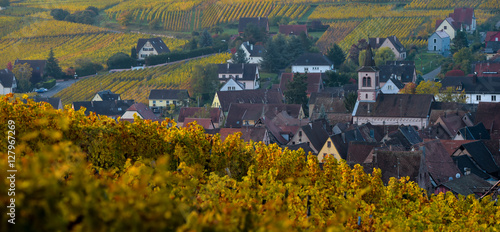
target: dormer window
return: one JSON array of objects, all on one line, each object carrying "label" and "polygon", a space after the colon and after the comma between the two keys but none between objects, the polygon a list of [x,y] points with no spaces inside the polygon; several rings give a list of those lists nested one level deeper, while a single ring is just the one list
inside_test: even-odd
[{"label": "dormer window", "polygon": [[457,90],[461,91],[462,90],[462,86],[460,85],[458,85],[457,88]]},{"label": "dormer window", "polygon": [[444,26],[445,31],[447,28],[447,26]]}]

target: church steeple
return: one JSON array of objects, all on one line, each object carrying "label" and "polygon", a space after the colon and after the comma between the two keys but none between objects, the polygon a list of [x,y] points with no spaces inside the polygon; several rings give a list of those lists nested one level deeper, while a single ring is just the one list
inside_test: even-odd
[{"label": "church steeple", "polygon": [[364,63],[358,70],[358,101],[375,102],[378,94],[380,90],[379,75],[379,69],[376,67],[374,59],[373,52],[369,43],[368,44],[365,55]]},{"label": "church steeple", "polygon": [[364,65],[362,66],[369,67],[373,67],[377,66],[375,64],[373,53],[371,49],[371,47],[369,43],[368,44],[367,49],[366,49]]}]

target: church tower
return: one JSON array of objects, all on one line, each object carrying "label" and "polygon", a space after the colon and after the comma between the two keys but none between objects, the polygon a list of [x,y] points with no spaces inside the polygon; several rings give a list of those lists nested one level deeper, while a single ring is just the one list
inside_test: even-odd
[{"label": "church tower", "polygon": [[365,57],[365,61],[362,67],[357,70],[358,74],[358,101],[363,102],[375,102],[378,94],[380,90],[379,77],[379,69],[375,65],[373,54],[372,50],[370,45],[368,44],[366,51]]}]

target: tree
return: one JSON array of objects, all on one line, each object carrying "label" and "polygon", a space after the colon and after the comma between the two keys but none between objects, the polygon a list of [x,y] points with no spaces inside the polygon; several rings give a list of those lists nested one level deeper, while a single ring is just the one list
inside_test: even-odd
[{"label": "tree", "polygon": [[287,90],[284,91],[285,98],[287,104],[301,104],[305,110],[306,107],[307,101],[307,81],[306,83],[307,78],[306,74],[295,73],[293,77],[293,80],[287,83]]},{"label": "tree", "polygon": [[236,52],[232,55],[232,63],[238,64],[247,63],[248,63],[248,59],[244,51],[241,47],[239,47]]},{"label": "tree", "polygon": [[10,71],[14,70],[13,69],[12,61],[11,63],[10,60],[7,64],[7,69]]},{"label": "tree", "polygon": [[455,90],[452,86],[448,87],[443,91],[440,92],[437,96],[440,102],[451,102],[466,103],[466,97],[465,92],[464,90],[460,91],[455,91]]},{"label": "tree", "polygon": [[344,99],[344,106],[347,110],[349,112],[353,112],[358,97],[356,92],[350,92]]},{"label": "tree", "polygon": [[471,50],[469,49],[471,48],[464,47],[453,54],[453,61],[455,65],[455,69],[457,69],[457,68],[463,71],[467,74],[470,73],[470,68],[471,60],[473,59],[473,55]]},{"label": "tree", "polygon": [[33,70],[30,64],[26,63],[22,64],[19,64],[15,65],[12,71],[14,75],[17,80],[17,91],[20,92],[27,92],[31,90],[31,88],[32,84],[31,84],[30,80],[32,76],[32,72]]},{"label": "tree", "polygon": [[287,40],[286,41],[286,49],[283,51],[281,51],[283,57],[288,61],[292,61],[296,59],[298,57],[303,54],[306,49],[306,48],[303,44],[303,43],[302,39],[296,36],[292,36],[287,38],[289,39]]},{"label": "tree", "polygon": [[331,48],[329,48],[326,55],[333,63],[335,68],[337,68],[346,60],[346,56],[343,50],[335,43],[334,43]]},{"label": "tree", "polygon": [[128,26],[133,18],[133,16],[132,12],[128,11],[123,11],[122,14],[121,12],[117,18],[118,23],[123,26]]},{"label": "tree", "polygon": [[158,29],[161,27],[159,26],[161,21],[160,22],[160,18],[156,18],[152,19],[151,21],[149,21],[148,25],[149,29],[153,30]]},{"label": "tree", "polygon": [[411,83],[406,84],[404,88],[399,91],[400,94],[415,94],[416,92],[416,84],[411,82]]},{"label": "tree", "polygon": [[89,58],[80,58],[75,61],[75,71],[78,76],[84,76],[91,75],[95,74],[100,71],[103,70],[103,66],[101,64],[92,62]]},{"label": "tree", "polygon": [[329,87],[333,87],[342,86],[348,83],[350,78],[349,77],[349,76],[343,73],[342,74],[339,72],[328,71],[325,73],[327,77],[325,81],[325,85]]},{"label": "tree", "polygon": [[213,44],[213,39],[207,29],[203,30],[202,35],[201,33],[199,44],[200,42],[200,47],[205,47],[212,46]]},{"label": "tree", "polygon": [[131,49],[131,53],[130,57],[134,59],[137,59],[137,50],[135,46],[134,45]]},{"label": "tree", "polygon": [[118,52],[111,56],[107,61],[108,70],[109,69],[123,69],[130,68],[135,65],[136,61],[127,54],[122,52]]},{"label": "tree", "polygon": [[189,91],[191,96],[197,100],[201,100],[201,104],[210,103],[218,90],[219,82],[217,72],[217,65],[209,64],[205,65],[197,65],[193,67],[192,76],[190,85],[190,89]]},{"label": "tree", "polygon": [[350,49],[349,52],[349,60],[350,60],[356,64],[359,65],[359,58],[360,52],[366,49],[368,45],[367,41],[364,39],[360,39],[357,44],[353,44]]},{"label": "tree", "polygon": [[415,93],[418,94],[431,94],[436,95],[439,93],[439,89],[440,89],[442,85],[441,83],[428,80],[429,81],[421,81],[417,87],[416,86]]},{"label": "tree", "polygon": [[286,67],[290,62],[290,58],[287,53],[286,48],[287,50],[287,41],[283,34],[278,34],[277,36],[269,38],[265,46],[266,50],[263,55],[262,65],[267,71],[275,72]]},{"label": "tree", "polygon": [[301,47],[303,51],[309,51],[311,48],[313,43],[312,42],[308,36],[307,36],[305,32],[301,32],[298,37],[299,37],[300,40],[302,45]]},{"label": "tree", "polygon": [[0,3],[0,7],[6,7],[10,5],[10,1],[8,0],[1,0]]},{"label": "tree", "polygon": [[64,75],[61,68],[58,63],[58,60],[54,57],[54,53],[51,47],[49,54],[49,58],[48,56],[47,61],[44,70],[44,79],[47,79],[47,77],[51,77],[55,79],[60,79],[64,78]]},{"label": "tree", "polygon": [[252,23],[248,23],[244,31],[243,35],[244,41],[248,41],[252,44],[254,44],[258,42],[262,42],[266,39],[266,35],[265,28],[263,27],[257,27],[259,26]]},{"label": "tree", "polygon": [[62,9],[52,9],[50,13],[50,14],[55,20],[59,20],[60,21],[65,20],[65,18],[71,14],[67,11]]},{"label": "tree", "polygon": [[382,47],[384,48],[380,48],[375,51],[375,56],[374,58],[376,66],[384,65],[386,62],[387,61],[391,61],[395,60],[395,55],[393,51],[390,48],[386,47]]},{"label": "tree", "polygon": [[95,15],[99,15],[99,10],[98,8],[93,6],[90,6],[88,7],[84,10],[89,11],[95,12],[94,13]]},{"label": "tree", "polygon": [[466,32],[459,30],[458,30],[456,35],[453,40],[453,45],[452,52],[456,52],[462,49],[463,48],[467,48],[468,46],[467,36]]},{"label": "tree", "polygon": [[225,31],[224,30],[222,27],[218,26],[215,26],[211,28],[210,27],[210,32],[216,34],[221,34]]}]

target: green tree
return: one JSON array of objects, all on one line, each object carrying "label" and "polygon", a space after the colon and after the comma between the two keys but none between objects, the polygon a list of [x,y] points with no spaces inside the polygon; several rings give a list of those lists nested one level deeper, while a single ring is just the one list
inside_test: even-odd
[{"label": "green tree", "polygon": [[225,31],[224,30],[222,27],[218,26],[215,26],[211,28],[210,27],[210,32],[216,34],[221,34]]},{"label": "green tree", "polygon": [[285,98],[287,104],[301,104],[305,110],[308,98],[307,100],[307,81],[306,83],[307,78],[306,74],[295,73],[293,77],[293,80],[287,83],[287,90],[284,91]]},{"label": "green tree", "polygon": [[95,15],[99,15],[99,10],[98,8],[93,6],[90,6],[88,7],[84,10],[89,11],[95,12],[94,13]]},{"label": "green tree", "polygon": [[12,71],[13,74],[17,81],[17,92],[27,92],[31,90],[32,84],[30,80],[32,76],[32,72],[33,70],[30,64],[26,63],[22,64],[19,64],[15,65]]},{"label": "green tree", "polygon": [[257,42],[261,42],[265,41],[266,37],[265,27],[259,27],[256,25],[252,23],[248,23],[244,31],[243,35],[244,41],[248,41],[252,44],[256,44]]},{"label": "green tree", "polygon": [[464,90],[460,91],[456,91],[452,86],[448,87],[444,90],[440,92],[437,96],[440,102],[451,102],[466,103],[466,97],[465,92]]},{"label": "green tree", "polygon": [[44,70],[44,78],[46,81],[47,77],[51,77],[55,79],[60,79],[64,78],[64,75],[61,68],[58,63],[58,61],[55,57],[52,49],[51,47],[49,54],[49,58],[48,56],[47,61]]},{"label": "green tree", "polygon": [[330,71],[328,71],[325,73],[327,77],[325,81],[325,85],[329,87],[333,87],[342,86],[348,83],[349,81],[349,76],[345,74],[338,72]]},{"label": "green tree", "polygon": [[346,56],[343,50],[335,43],[334,43],[331,48],[328,49],[326,56],[333,62],[334,66],[334,67],[338,69],[342,63],[346,60]]},{"label": "green tree", "polygon": [[92,62],[93,61],[88,58],[80,58],[75,61],[74,66],[75,64],[75,71],[77,75],[81,77],[84,76],[91,75],[95,74],[100,71],[103,70],[103,66],[101,64]]},{"label": "green tree", "polygon": [[296,36],[292,36],[287,38],[289,39],[287,40],[286,41],[286,49],[282,51],[281,52],[283,57],[288,61],[287,63],[294,60],[299,56],[303,54],[306,50],[306,48],[303,44],[303,42],[301,38]]},{"label": "green tree", "polygon": [[278,34],[277,36],[269,38],[266,44],[266,50],[263,55],[263,59],[262,64],[263,68],[269,71],[274,72],[284,68],[289,65],[291,61],[291,57],[289,55],[289,51],[286,49],[289,48],[288,43],[284,35]]},{"label": "green tree", "polygon": [[200,104],[204,105],[206,103],[210,103],[218,90],[219,85],[219,81],[217,71],[217,65],[209,64],[205,65],[197,65],[193,67],[192,76],[191,82],[189,91],[191,96],[196,99],[197,102],[201,100]]},{"label": "green tree", "polygon": [[52,9],[50,13],[50,14],[55,20],[59,20],[60,21],[65,20],[65,18],[71,14],[67,11],[62,9]]},{"label": "green tree", "polygon": [[134,45],[131,49],[131,53],[130,57],[134,59],[137,59],[137,50],[135,46]]},{"label": "green tree", "polygon": [[452,52],[456,52],[464,48],[466,48],[468,47],[468,43],[467,36],[466,32],[458,30],[452,42],[453,42]]},{"label": "green tree", "polygon": [[440,89],[442,85],[441,83],[428,80],[429,81],[421,81],[415,90],[416,92],[416,94],[431,94],[435,95],[439,94],[439,89]]},{"label": "green tree", "polygon": [[346,95],[343,102],[344,103],[344,107],[346,108],[348,112],[353,112],[355,105],[357,101],[358,96],[356,92],[351,92]]},{"label": "green tree", "polygon": [[201,33],[199,44],[200,42],[200,47],[205,47],[212,46],[213,44],[213,39],[207,29],[203,30],[202,35]]},{"label": "green tree", "polygon": [[10,1],[8,0],[1,0],[0,3],[0,7],[6,7],[10,5]]},{"label": "green tree", "polygon": [[241,47],[239,47],[236,52],[232,55],[232,63],[238,64],[247,63],[248,63],[248,59],[244,51]]},{"label": "green tree", "polygon": [[160,24],[161,22],[160,18],[156,18],[152,19],[151,21],[149,21],[148,25],[149,29],[154,30],[158,29],[160,28]]},{"label": "green tree", "polygon": [[464,47],[453,54],[453,62],[455,65],[455,67],[463,71],[467,74],[470,73],[471,60],[474,58],[472,52],[470,48]]},{"label": "green tree", "polygon": [[376,66],[384,65],[386,62],[387,61],[391,61],[395,60],[395,55],[393,51],[390,48],[386,47],[382,47],[384,48],[380,48],[375,51],[375,56],[374,58]]},{"label": "green tree", "polygon": [[116,53],[110,57],[107,61],[108,70],[109,69],[125,69],[130,68],[135,65],[136,61],[127,54],[122,52],[118,52],[120,53]]}]

